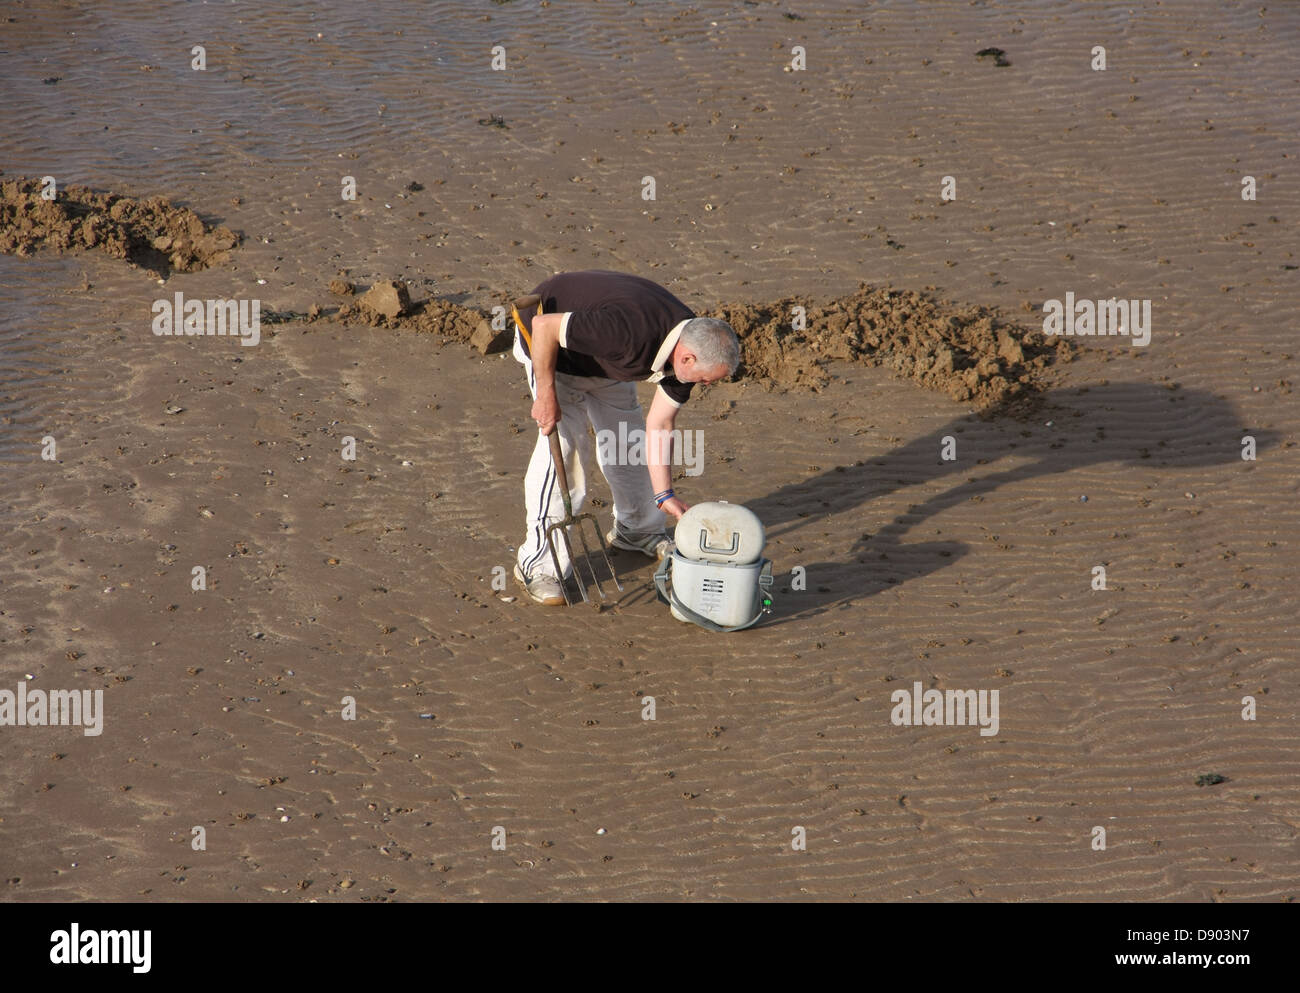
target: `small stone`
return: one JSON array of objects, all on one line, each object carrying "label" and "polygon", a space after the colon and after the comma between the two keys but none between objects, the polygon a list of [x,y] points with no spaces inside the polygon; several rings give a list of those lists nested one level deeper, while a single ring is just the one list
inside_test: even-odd
[{"label": "small stone", "polygon": [[340,278],[336,278],[331,280],[328,286],[329,291],[334,294],[340,296],[352,296],[355,292],[355,286],[350,282]]}]

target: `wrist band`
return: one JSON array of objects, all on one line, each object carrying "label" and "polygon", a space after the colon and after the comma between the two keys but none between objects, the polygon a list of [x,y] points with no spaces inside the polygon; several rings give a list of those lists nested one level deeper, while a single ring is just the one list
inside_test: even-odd
[{"label": "wrist band", "polygon": [[674,497],[674,491],[670,488],[655,495],[654,499],[657,507],[661,507],[664,502]]}]

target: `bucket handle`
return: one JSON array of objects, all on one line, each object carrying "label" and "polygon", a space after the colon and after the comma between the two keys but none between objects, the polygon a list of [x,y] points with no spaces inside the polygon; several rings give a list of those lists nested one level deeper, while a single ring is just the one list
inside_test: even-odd
[{"label": "bucket handle", "polygon": [[701,528],[699,540],[699,547],[702,552],[723,553],[729,555],[734,555],[739,551],[741,536],[739,531],[732,531],[730,546],[712,546],[709,542],[709,531],[705,528]]}]

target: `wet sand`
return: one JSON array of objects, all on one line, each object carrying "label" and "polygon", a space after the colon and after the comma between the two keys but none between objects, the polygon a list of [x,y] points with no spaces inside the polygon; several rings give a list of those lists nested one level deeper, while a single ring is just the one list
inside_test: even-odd
[{"label": "wet sand", "polygon": [[[134,264],[95,250],[0,255],[0,688],[104,689],[104,731],[0,726],[0,900],[1293,900],[1297,892],[1296,466],[1297,184],[1294,10],[1251,7],[886,5],[849,16],[831,7],[753,4],[678,12],[651,5],[434,5],[418,25],[384,2],[353,15],[318,6],[241,22],[186,5],[159,26],[152,5],[122,3],[111,14],[30,3],[9,14],[1,182],[24,177],[175,204],[243,237],[226,259],[194,273]],[[627,594],[612,608],[543,609],[492,582],[523,535],[522,473],[534,440],[527,385],[509,353],[483,356],[460,340],[471,319],[565,268],[630,270],[660,281],[700,313],[729,314],[762,341],[794,300],[807,305],[812,332],[739,380],[696,391],[678,425],[704,434],[704,474],[680,480],[686,499],[744,502],[765,522],[778,575],[776,615],[753,631],[721,637],[675,621],[653,597],[649,559],[617,555]],[[1152,300],[1151,345],[1073,338],[1077,357],[1033,372],[1034,409],[1010,409],[933,376],[939,341],[923,334],[902,363],[860,334],[827,333],[836,305],[888,289],[988,324],[974,348],[1005,353],[995,322],[1038,348],[1044,301],[1075,295]],[[261,342],[153,335],[151,305],[176,294],[262,300]],[[922,687],[1000,691],[1000,728],[892,725],[892,692]],[[431,313],[465,315],[460,331],[338,317],[336,281],[402,280]],[[782,73],[793,44],[807,46],[809,71]],[[492,44],[506,45],[509,71],[489,71]],[[608,490],[593,471],[597,513],[609,515]],[[1107,71],[1088,68],[1096,44],[1108,47]],[[208,69],[190,69],[192,45],[206,45]],[[1258,200],[1241,200],[1241,176],[1257,178]],[[57,439],[57,462],[40,460],[43,436]],[[191,591],[193,566],[207,569],[208,590]],[[1010,67],[974,54],[999,46]]]}]

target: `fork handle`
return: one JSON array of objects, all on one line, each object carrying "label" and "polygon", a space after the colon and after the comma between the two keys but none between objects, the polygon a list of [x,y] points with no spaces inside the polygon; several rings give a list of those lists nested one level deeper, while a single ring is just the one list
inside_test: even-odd
[{"label": "fork handle", "polygon": [[550,449],[553,463],[562,497],[566,519],[572,518],[573,514],[569,489],[559,437],[558,424],[549,436]]}]

